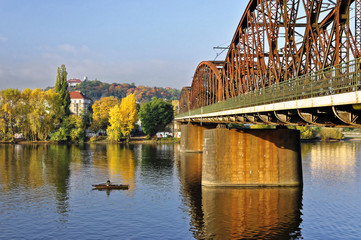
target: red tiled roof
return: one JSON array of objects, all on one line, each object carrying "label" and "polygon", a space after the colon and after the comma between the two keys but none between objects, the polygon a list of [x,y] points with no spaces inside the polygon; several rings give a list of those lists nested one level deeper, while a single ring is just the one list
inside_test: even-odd
[{"label": "red tiled roof", "polygon": [[70,79],[69,78],[68,83],[81,83],[81,80],[79,79]]},{"label": "red tiled roof", "polygon": [[84,96],[81,92],[77,91],[73,91],[68,94],[70,94],[70,98],[73,99],[88,99],[88,98]]}]

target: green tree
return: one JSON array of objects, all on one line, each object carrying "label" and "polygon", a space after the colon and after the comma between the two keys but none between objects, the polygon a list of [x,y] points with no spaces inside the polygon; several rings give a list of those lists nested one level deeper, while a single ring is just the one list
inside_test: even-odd
[{"label": "green tree", "polygon": [[71,103],[69,91],[68,92],[67,74],[66,69],[64,64],[63,63],[59,69],[58,67],[57,74],[55,89],[55,92],[59,94],[60,95],[60,99],[62,99],[61,106],[62,111],[64,115],[65,116],[69,116],[71,112],[70,111],[70,103]]},{"label": "green tree", "polygon": [[70,115],[70,116],[64,118],[61,124],[59,125],[57,130],[51,134],[51,139],[52,141],[63,142],[71,141],[78,142],[83,142],[85,139],[85,127],[86,127],[81,116],[74,115]]},{"label": "green tree", "polygon": [[157,133],[159,131],[164,130],[167,124],[169,124],[173,119],[173,108],[172,104],[161,99],[157,98],[153,98],[150,102],[142,104],[139,111],[139,117],[141,121],[143,131],[150,137]]},{"label": "green tree", "polygon": [[312,139],[316,137],[316,133],[313,129],[312,127],[304,126],[297,126],[296,129],[300,131],[300,138],[303,139]]}]

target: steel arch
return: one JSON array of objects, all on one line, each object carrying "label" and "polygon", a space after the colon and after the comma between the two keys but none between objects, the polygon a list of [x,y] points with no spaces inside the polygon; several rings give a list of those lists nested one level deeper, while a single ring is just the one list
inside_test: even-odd
[{"label": "steel arch", "polygon": [[[232,39],[224,62],[212,62],[206,61],[199,64],[195,72],[190,93],[190,109],[194,109],[228,99],[297,77],[343,63],[361,56],[361,0],[250,0]],[[349,21],[354,18],[354,29]]]},{"label": "steel arch", "polygon": [[209,61],[204,61],[199,64],[195,72],[190,92],[190,108],[194,109],[213,104],[219,101],[219,97],[221,92],[223,92],[223,88],[220,75],[223,64],[223,62]]},{"label": "steel arch", "polygon": [[180,113],[189,112],[187,111],[191,110],[190,108],[190,100],[189,102],[191,88],[189,87],[183,87],[181,91],[181,94],[179,104],[179,111]]}]

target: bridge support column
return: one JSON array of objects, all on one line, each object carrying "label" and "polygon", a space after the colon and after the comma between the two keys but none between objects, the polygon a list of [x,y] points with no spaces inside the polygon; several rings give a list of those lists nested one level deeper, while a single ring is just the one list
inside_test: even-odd
[{"label": "bridge support column", "polygon": [[181,125],[181,141],[180,143],[181,147],[181,151],[186,152],[202,152],[203,150],[203,140],[204,130],[208,129],[210,127],[206,127],[188,123],[190,124]]},{"label": "bridge support column", "polygon": [[230,130],[222,128],[218,128],[204,131],[204,144],[202,164],[202,185],[209,186],[298,186],[302,185],[302,169],[300,151],[300,135],[299,131],[286,129],[238,130],[234,129]]}]

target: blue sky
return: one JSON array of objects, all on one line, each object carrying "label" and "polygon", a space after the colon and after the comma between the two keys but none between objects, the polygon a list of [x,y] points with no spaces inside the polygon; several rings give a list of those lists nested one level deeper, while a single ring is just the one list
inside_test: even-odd
[{"label": "blue sky", "polygon": [[[110,83],[134,83],[138,85],[179,88],[190,85],[197,65],[204,60],[212,60],[217,56],[213,46],[227,46],[231,40],[248,2],[247,0],[229,0],[225,1],[207,0],[184,0],[180,1],[164,0],[9,0],[0,0],[0,89],[13,88],[43,88],[55,85],[56,71],[61,64],[66,64],[68,78],[81,78],[87,75],[90,80],[96,79]],[[224,60],[223,54],[218,60]]]}]

